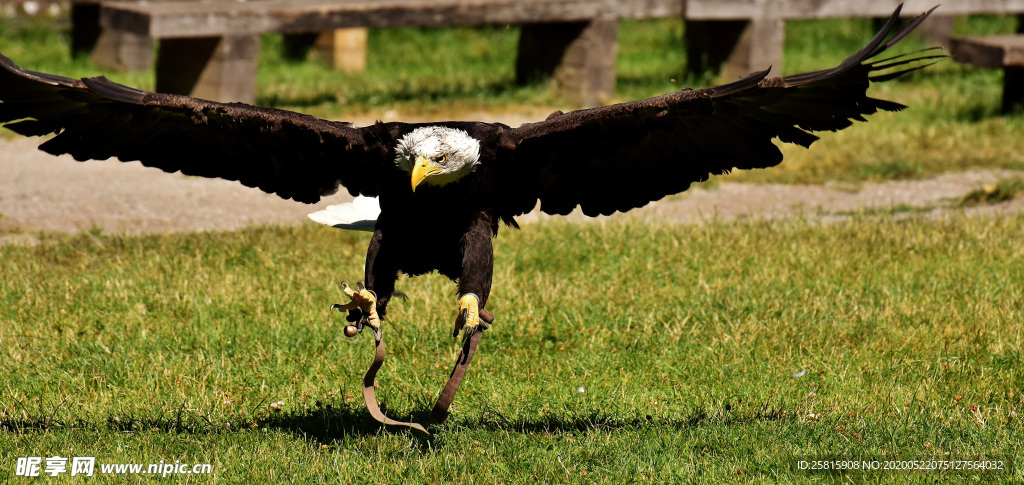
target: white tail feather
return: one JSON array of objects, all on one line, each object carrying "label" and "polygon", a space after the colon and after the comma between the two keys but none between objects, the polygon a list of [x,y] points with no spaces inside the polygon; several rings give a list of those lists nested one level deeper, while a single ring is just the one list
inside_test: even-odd
[{"label": "white tail feather", "polygon": [[368,231],[373,231],[381,210],[377,198],[358,196],[352,202],[336,205],[330,205],[323,210],[307,214],[310,219],[319,223],[341,229]]}]

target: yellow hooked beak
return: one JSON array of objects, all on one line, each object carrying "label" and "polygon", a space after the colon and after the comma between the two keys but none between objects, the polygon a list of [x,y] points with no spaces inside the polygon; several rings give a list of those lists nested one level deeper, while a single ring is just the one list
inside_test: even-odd
[{"label": "yellow hooked beak", "polygon": [[412,191],[415,192],[417,186],[421,184],[426,179],[431,176],[441,172],[442,168],[434,161],[424,156],[418,156],[413,167],[411,174],[411,181]]}]

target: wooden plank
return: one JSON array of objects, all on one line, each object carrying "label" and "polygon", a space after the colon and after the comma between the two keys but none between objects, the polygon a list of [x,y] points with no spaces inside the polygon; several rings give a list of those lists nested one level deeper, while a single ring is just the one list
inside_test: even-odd
[{"label": "wooden plank", "polygon": [[816,19],[834,17],[888,17],[900,2],[905,4],[902,10],[902,16],[915,16],[941,3],[938,12],[942,15],[957,15],[989,13],[994,14],[1019,13],[1024,12],[1024,0],[862,0],[858,1],[844,0],[687,0],[684,14],[685,18],[692,20],[717,20],[759,18],[806,19]]},{"label": "wooden plank", "polygon": [[632,1],[610,0],[381,0],[269,0],[256,2],[222,2],[200,3],[184,1],[149,3],[103,3],[102,26],[148,35],[155,38],[206,37],[228,34],[238,35],[277,32],[287,33],[318,32],[350,27],[439,26],[518,23],[587,21],[595,19],[679,17],[683,12],[683,2],[679,0],[638,0]]},{"label": "wooden plank", "polygon": [[[901,0],[623,0],[390,0],[269,0],[254,2],[211,2],[177,1],[150,3],[108,2],[103,5],[102,22],[104,26],[158,38],[195,37],[236,34],[319,32],[350,27],[440,26],[455,25],[586,21],[590,19],[684,17],[691,20],[730,20],[760,18],[887,17]],[[941,2],[940,15],[1024,13],[1024,0],[950,0]],[[903,10],[903,16],[916,15],[934,6],[938,0],[907,0]]]}]

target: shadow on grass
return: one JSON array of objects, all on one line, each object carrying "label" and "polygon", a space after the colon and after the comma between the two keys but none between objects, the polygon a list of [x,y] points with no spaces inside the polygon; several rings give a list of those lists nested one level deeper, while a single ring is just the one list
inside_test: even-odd
[{"label": "shadow on grass", "polygon": [[649,415],[626,418],[609,414],[596,412],[584,415],[568,416],[552,414],[530,419],[509,419],[496,412],[485,412],[480,417],[452,424],[452,428],[482,429],[486,430],[552,434],[569,433],[585,433],[593,431],[607,431],[639,429],[643,428],[680,429],[704,427],[728,427],[754,422],[764,422],[791,419],[796,415],[780,407],[762,406],[750,413],[734,413],[729,405],[709,411],[703,408],[697,408],[678,418],[654,417]]},{"label": "shadow on grass", "polygon": [[[387,427],[386,431],[382,431],[382,425],[378,422],[364,409],[325,409],[302,414],[291,414],[272,417],[260,422],[260,426],[264,428],[283,431],[305,439],[312,439],[321,444],[329,444],[337,440],[350,436],[366,437],[379,435],[383,432],[403,432],[408,428],[400,427]],[[414,422],[429,423],[427,413],[410,417]],[[419,432],[410,430],[413,436],[420,438],[421,443],[430,438]]]},{"label": "shadow on grass", "polygon": [[161,417],[120,415],[111,415],[100,421],[75,418],[61,420],[49,417],[32,417],[0,420],[0,433],[30,433],[44,431],[71,431],[75,430],[106,431],[123,434],[168,433],[211,436],[216,435],[241,434],[258,430],[275,430],[324,445],[329,445],[348,437],[369,438],[385,434],[409,434],[420,453],[431,453],[445,449],[447,440],[437,437],[469,430],[502,431],[527,434],[576,434],[625,430],[660,429],[684,430],[688,428],[737,426],[748,423],[794,419],[796,415],[780,407],[774,407],[766,404],[748,413],[734,413],[728,404],[714,409],[697,408],[678,418],[643,416],[626,417],[598,412],[582,415],[563,415],[553,414],[527,419],[510,419],[494,411],[487,411],[469,419],[455,419],[443,425],[430,425],[429,407],[410,416],[388,416],[393,418],[408,419],[426,425],[432,434],[428,435],[402,427],[380,425],[362,405],[345,405],[338,407],[329,405],[301,412],[282,412],[250,419],[238,419],[216,422],[199,413],[168,413]]},{"label": "shadow on grass", "polygon": [[373,436],[381,433],[381,424],[374,420],[367,410],[354,407],[327,407],[301,412],[285,412],[249,419],[232,419],[225,421],[213,421],[204,415],[189,413],[185,416],[164,416],[158,417],[109,414],[103,421],[88,420],[81,418],[60,419],[49,417],[32,417],[0,420],[0,432],[17,433],[44,431],[76,430],[108,431],[120,433],[139,433],[156,432],[201,435],[236,433],[262,429],[283,431],[305,439],[311,439],[324,444],[348,436]]},{"label": "shadow on grass", "polygon": [[[331,445],[349,438],[360,440],[386,435],[407,434],[418,453],[429,453],[444,446],[435,442],[436,434],[427,435],[405,427],[385,426],[375,420],[361,403],[345,403],[338,405],[317,403],[315,408],[292,412],[274,412],[258,415],[254,418],[233,417],[223,421],[200,412],[168,410],[160,416],[114,413],[103,416],[92,416],[88,419],[76,416],[57,417],[55,413],[27,413],[22,418],[0,417],[0,442],[5,441],[4,434],[28,434],[58,432],[73,432],[108,433],[143,436],[156,433],[190,435],[198,438],[235,435],[240,438],[261,431],[278,431],[304,441],[321,445]],[[444,426],[433,426],[429,416],[431,408],[425,405],[411,416],[393,415],[388,412],[386,403],[381,404],[382,411],[392,419],[410,420],[425,425],[432,433],[443,432]]]}]

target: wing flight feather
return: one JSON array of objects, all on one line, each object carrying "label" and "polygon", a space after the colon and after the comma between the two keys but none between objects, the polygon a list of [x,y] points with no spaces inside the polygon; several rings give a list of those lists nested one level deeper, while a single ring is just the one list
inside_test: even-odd
[{"label": "wing flight feather", "polygon": [[30,136],[54,135],[39,147],[52,154],[69,154],[78,160],[117,158],[123,161],[135,161],[170,172],[232,180],[289,199],[312,203],[344,186],[354,195],[378,196],[378,173],[391,167],[388,151],[393,144],[390,133],[379,125],[362,128],[283,110],[263,108],[237,103],[218,103],[185,96],[146,92],[116,84],[102,77],[79,80],[25,70],[0,54],[0,123],[20,134]]},{"label": "wing flight feather", "polygon": [[604,215],[636,208],[665,196],[686,190],[691,184],[736,169],[766,168],[781,163],[782,155],[772,139],[807,147],[818,138],[813,132],[841,130],[879,110],[898,111],[905,107],[899,103],[867,97],[868,84],[890,80],[945,58],[932,49],[871,61],[903,38],[929,15],[933,8],[896,30],[900,6],[877,34],[864,47],[832,69],[769,79],[765,70],[729,84],[697,90],[687,90],[638,101],[555,115],[544,121],[521,126],[507,133],[515,150],[500,174],[497,199],[503,201],[501,217],[506,220],[533,209],[539,200],[542,212],[564,215],[579,206],[586,215]]}]

